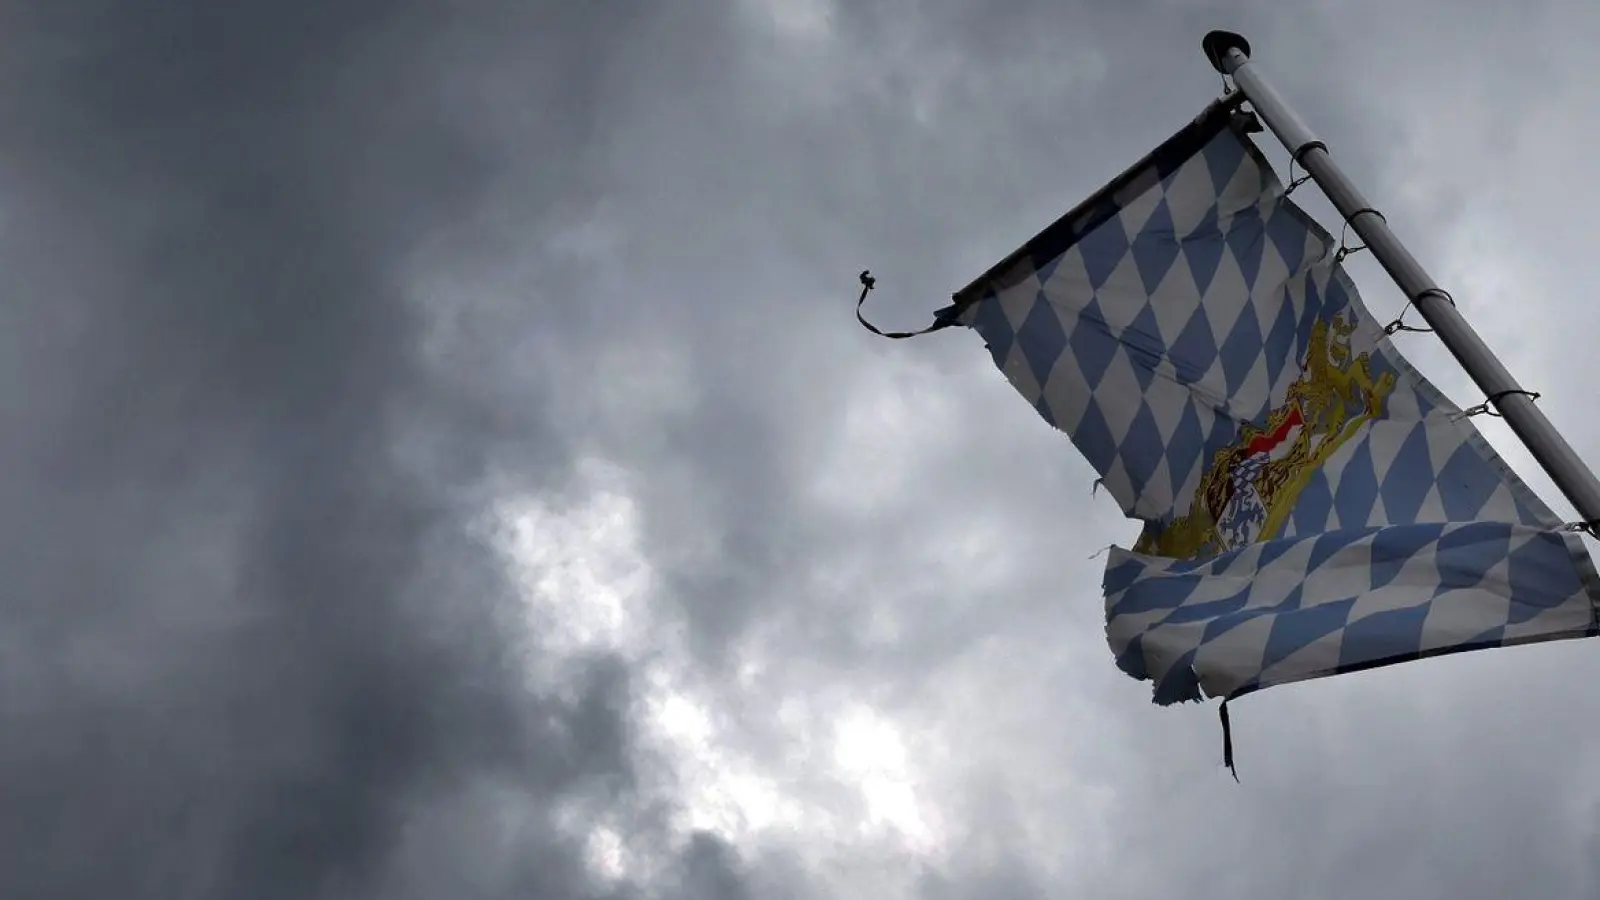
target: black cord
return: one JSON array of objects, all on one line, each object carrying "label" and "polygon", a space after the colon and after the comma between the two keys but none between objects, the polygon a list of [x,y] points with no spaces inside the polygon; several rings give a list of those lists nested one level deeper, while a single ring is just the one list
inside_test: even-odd
[{"label": "black cord", "polygon": [[920,330],[909,332],[884,332],[863,317],[862,309],[867,295],[876,287],[876,279],[871,275],[869,270],[863,270],[858,277],[862,287],[856,308],[856,316],[863,326],[875,334],[892,339],[902,339],[922,335],[943,329],[955,323],[955,311],[953,307],[937,312],[934,324]]},{"label": "black cord", "polygon": [[1487,415],[1495,417],[1503,417],[1497,407],[1500,401],[1506,397],[1514,395],[1526,396],[1531,400],[1538,400],[1541,395],[1537,392],[1520,389],[1511,389],[1492,393],[1481,403],[1461,411],[1459,418],[1468,418],[1480,415]]}]

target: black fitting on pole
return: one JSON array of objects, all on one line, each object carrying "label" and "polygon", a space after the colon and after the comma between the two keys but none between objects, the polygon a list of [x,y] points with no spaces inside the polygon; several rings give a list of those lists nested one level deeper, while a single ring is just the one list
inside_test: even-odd
[{"label": "black fitting on pole", "polygon": [[1207,59],[1220,74],[1229,74],[1224,65],[1224,61],[1229,51],[1237,48],[1245,57],[1249,57],[1251,52],[1249,42],[1242,36],[1234,32],[1215,30],[1205,35],[1202,41],[1202,49]]}]

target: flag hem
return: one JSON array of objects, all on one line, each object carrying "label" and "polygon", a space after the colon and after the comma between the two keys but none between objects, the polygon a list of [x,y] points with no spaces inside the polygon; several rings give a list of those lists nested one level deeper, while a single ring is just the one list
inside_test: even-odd
[{"label": "flag hem", "polygon": [[1138,196],[1192,158],[1218,134],[1230,127],[1244,98],[1241,93],[1235,92],[1215,100],[1189,123],[1120,174],[954,294],[952,305],[941,312],[954,320],[998,283],[1003,285],[1007,276],[1022,262],[1038,263],[1064,254],[1083,237],[1119,213],[1129,196]]}]

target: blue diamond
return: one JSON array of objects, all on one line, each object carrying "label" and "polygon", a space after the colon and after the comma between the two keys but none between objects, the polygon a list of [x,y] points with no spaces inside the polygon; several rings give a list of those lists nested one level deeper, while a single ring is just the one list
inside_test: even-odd
[{"label": "blue diamond", "polygon": [[1199,415],[1193,402],[1186,402],[1180,420],[1169,442],[1166,453],[1174,490],[1180,489],[1189,477],[1205,450],[1205,437],[1200,422]]},{"label": "blue diamond", "polygon": [[1293,274],[1299,270],[1304,260],[1308,231],[1306,224],[1287,200],[1280,200],[1277,208],[1265,226],[1265,233],[1286,265],[1289,273]]},{"label": "blue diamond", "polygon": [[1438,472],[1438,490],[1446,518],[1451,521],[1471,521],[1477,519],[1484,505],[1503,481],[1469,442],[1463,441]]},{"label": "blue diamond", "polygon": [[1083,375],[1088,386],[1091,390],[1098,386],[1114,357],[1120,352],[1121,344],[1111,333],[1105,322],[1097,300],[1092,300],[1075,321],[1072,333],[1065,343],[1071,348],[1073,360]]},{"label": "blue diamond", "polygon": [[1424,603],[1417,606],[1381,612],[1366,616],[1345,626],[1339,663],[1340,667],[1350,668],[1377,663],[1395,662],[1414,657],[1421,652],[1421,632],[1432,603]]},{"label": "blue diamond", "polygon": [[1258,210],[1252,207],[1241,211],[1231,219],[1225,240],[1228,247],[1238,264],[1246,285],[1254,286],[1259,273],[1265,247],[1264,230]]},{"label": "blue diamond", "polygon": [[1238,394],[1245,379],[1260,358],[1264,348],[1264,343],[1258,318],[1253,305],[1246,304],[1223,344],[1220,357],[1229,398]]},{"label": "blue diamond", "polygon": [[1489,522],[1477,522],[1455,527],[1441,536],[1437,543],[1435,558],[1439,579],[1438,590],[1477,587],[1491,569],[1507,558],[1510,550],[1511,525],[1507,523]]},{"label": "blue diamond", "polygon": [[1120,219],[1115,216],[1081,238],[1077,246],[1092,287],[1097,290],[1104,284],[1128,254],[1130,243]]},{"label": "blue diamond", "polygon": [[1166,461],[1166,445],[1148,404],[1142,404],[1135,416],[1121,445],[1120,454],[1125,470],[1129,475],[1134,497],[1141,496],[1158,466]]},{"label": "blue diamond", "polygon": [[1166,350],[1152,306],[1147,302],[1122,335],[1122,341],[1130,361],[1133,365],[1133,371],[1142,391],[1147,391],[1156,378],[1156,372]]},{"label": "blue diamond", "polygon": [[986,343],[997,366],[1003,370],[1015,338],[1015,332],[1006,316],[999,300],[991,293],[978,303],[971,327],[975,330]]},{"label": "blue diamond", "polygon": [[1442,522],[1429,524],[1392,526],[1378,529],[1374,536],[1371,553],[1370,585],[1372,589],[1384,587],[1394,580],[1403,568],[1420,550],[1433,544],[1438,540],[1445,526]]},{"label": "blue diamond", "polygon": [[1082,417],[1070,436],[1074,444],[1090,463],[1097,473],[1103,476],[1108,471],[1117,454],[1117,445],[1107,422],[1096,401],[1091,397]]},{"label": "blue diamond", "polygon": [[1282,612],[1274,616],[1262,659],[1263,668],[1279,662],[1321,638],[1344,627],[1355,602],[1355,597]]},{"label": "blue diamond", "polygon": [[1230,132],[1224,132],[1205,145],[1202,153],[1212,180],[1214,189],[1218,197],[1222,196],[1246,159],[1245,147],[1242,142]]},{"label": "blue diamond", "polygon": [[1348,463],[1340,474],[1334,500],[1334,506],[1342,528],[1363,528],[1371,518],[1378,496],[1378,480],[1374,470],[1370,438],[1362,440],[1352,453]]},{"label": "blue diamond", "polygon": [[1555,608],[1572,599],[1583,590],[1569,549],[1559,535],[1546,533],[1539,535],[1511,552],[1508,561],[1508,576],[1513,602],[1509,621],[1514,624],[1525,621],[1544,611]]},{"label": "blue diamond", "polygon": [[1326,530],[1328,525],[1329,515],[1333,507],[1332,495],[1326,474],[1319,470],[1312,477],[1300,494],[1290,514],[1294,521],[1297,535],[1311,535],[1318,534]]},{"label": "blue diamond", "polygon": [[1179,248],[1170,211],[1166,202],[1163,198],[1158,203],[1146,224],[1133,241],[1131,251],[1147,294],[1154,293],[1166,276],[1179,253]]},{"label": "blue diamond", "polygon": [[1402,444],[1383,479],[1380,491],[1390,524],[1404,524],[1416,522],[1422,505],[1435,479],[1429,450],[1425,423],[1418,423]]},{"label": "blue diamond", "polygon": [[1210,371],[1218,357],[1218,348],[1205,307],[1201,306],[1195,312],[1169,349],[1170,358],[1182,381],[1190,384],[1201,381]]},{"label": "blue diamond", "polygon": [[1269,384],[1277,384],[1284,370],[1299,357],[1295,350],[1296,329],[1295,311],[1287,288],[1278,304],[1274,322],[1264,341],[1263,352],[1266,360]]},{"label": "blue diamond", "polygon": [[[1038,385],[1042,388],[1047,382],[1054,365],[1061,356],[1068,343],[1068,337],[1058,317],[1044,293],[1040,291],[1027,316],[1016,333],[1016,341]],[[1074,332],[1081,332],[1083,328],[1075,328]]]}]

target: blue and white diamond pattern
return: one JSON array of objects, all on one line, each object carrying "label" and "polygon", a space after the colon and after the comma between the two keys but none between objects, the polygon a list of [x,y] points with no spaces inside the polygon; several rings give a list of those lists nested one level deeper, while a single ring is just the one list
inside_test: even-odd
[{"label": "blue and white diamond pattern", "polygon": [[1228,697],[1269,686],[1449,652],[1592,635],[1596,622],[1582,572],[1571,560],[1584,553],[1577,535],[1507,522],[1457,522],[1348,529],[1251,545],[1199,563],[1155,559],[1115,548],[1106,570],[1107,637],[1120,667],[1132,676],[1153,681],[1158,704],[1200,699],[1202,695]]},{"label": "blue and white diamond pattern", "polygon": [[1110,199],[1040,235],[1008,270],[989,278],[960,320],[981,334],[1002,373],[1047,421],[1068,434],[1125,512],[1155,529],[1188,512],[1215,451],[1236,443],[1245,424],[1262,425],[1303,372],[1316,323],[1354,320],[1347,355],[1368,354],[1371,378],[1391,373],[1397,382],[1383,409],[1312,472],[1277,534],[1262,533],[1263,513],[1251,482],[1268,455],[1249,457],[1232,474],[1232,530],[1222,541],[1224,552],[1206,559],[1176,560],[1115,550],[1106,572],[1107,634],[1122,669],[1154,683],[1157,703],[1235,695],[1262,687],[1436,654],[1596,634],[1596,575],[1583,543],[1507,468],[1469,421],[1401,356],[1369,314],[1334,253],[1335,240],[1287,197],[1271,167],[1245,136],[1214,117],[1179,133]]},{"label": "blue and white diamond pattern", "polygon": [[1369,314],[1333,252],[1336,242],[1287,197],[1265,161],[1235,133],[1224,129],[1198,154],[1141,192],[1053,259],[1022,259],[965,312],[963,321],[982,335],[1004,375],[1047,421],[1068,434],[1128,516],[1155,523],[1186,513],[1214,451],[1234,441],[1244,423],[1260,423],[1300,375],[1314,324],[1340,315],[1357,320],[1349,350],[1370,353],[1373,374],[1394,371],[1400,378],[1384,416],[1339,451],[1314,478],[1280,536],[1396,522],[1490,520],[1556,525],[1559,518],[1515,479],[1456,407],[1410,367]]}]

